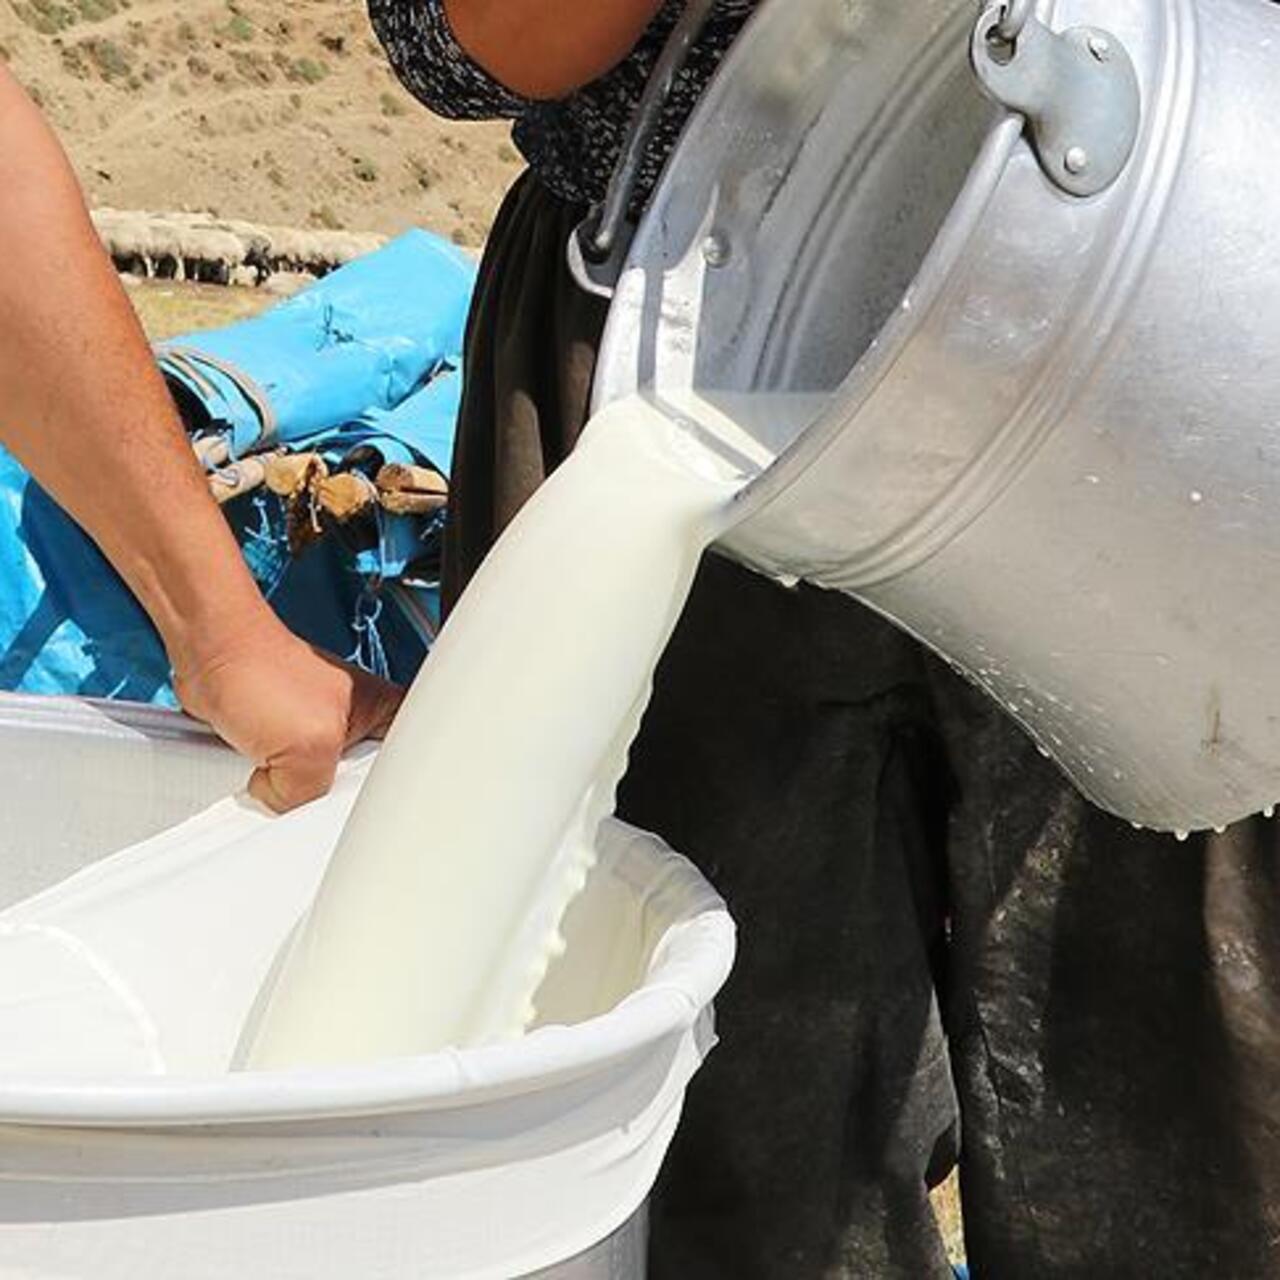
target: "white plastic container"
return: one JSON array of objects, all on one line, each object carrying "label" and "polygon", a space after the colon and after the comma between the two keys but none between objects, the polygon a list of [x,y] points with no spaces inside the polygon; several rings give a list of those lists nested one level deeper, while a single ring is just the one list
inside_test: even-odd
[{"label": "white plastic container", "polygon": [[[733,925],[721,901],[693,867],[654,838],[614,822],[602,836],[599,867],[566,922],[567,954],[552,967],[541,993],[542,1026],[515,1043],[355,1068],[278,1073],[17,1077],[0,1070],[0,1275],[44,1280],[504,1280],[533,1274],[556,1280],[633,1280],[644,1275],[644,1206],[679,1117],[685,1087],[714,1040],[710,1003],[733,962]],[[196,815],[243,780],[244,764],[180,717],[145,709],[0,695],[0,907],[9,907],[97,860]],[[54,912],[93,893],[93,872],[43,898]],[[332,843],[350,799],[337,795],[314,821]],[[172,962],[198,971],[198,946]],[[246,840],[270,820],[244,815]],[[226,930],[248,929],[247,914],[225,919]]]}]

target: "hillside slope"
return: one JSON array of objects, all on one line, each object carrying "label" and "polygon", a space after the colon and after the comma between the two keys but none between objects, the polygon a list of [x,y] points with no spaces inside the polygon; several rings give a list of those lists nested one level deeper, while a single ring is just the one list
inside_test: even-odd
[{"label": "hillside slope", "polygon": [[0,55],[42,104],[70,152],[92,203],[127,209],[192,209],[274,224],[396,232],[410,225],[425,225],[470,246],[480,245],[502,192],[520,169],[503,124],[456,124],[435,120],[399,87],[383,58],[358,0],[0,0]]}]

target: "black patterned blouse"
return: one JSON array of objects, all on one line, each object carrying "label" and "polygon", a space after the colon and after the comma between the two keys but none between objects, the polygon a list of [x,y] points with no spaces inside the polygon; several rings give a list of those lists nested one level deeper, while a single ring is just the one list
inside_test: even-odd
[{"label": "black patterned blouse", "polygon": [[[594,203],[602,198],[629,123],[655,61],[682,8],[682,0],[669,0],[628,58],[608,74],[561,101],[531,101],[508,91],[473,61],[456,41],[444,12],[443,0],[369,0],[370,17],[396,72],[406,88],[435,113],[457,119],[513,118],[515,144],[545,185],[562,198],[577,203]],[[641,175],[638,202],[647,199],[683,126],[720,60],[759,0],[719,0],[676,85]],[[580,0],[584,3],[605,3],[609,0]]]}]

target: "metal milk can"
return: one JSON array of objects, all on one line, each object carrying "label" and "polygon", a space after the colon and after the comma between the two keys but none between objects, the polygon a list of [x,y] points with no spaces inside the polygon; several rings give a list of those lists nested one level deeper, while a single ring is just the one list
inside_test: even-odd
[{"label": "metal milk can", "polygon": [[[729,407],[760,459],[721,549],[765,573],[848,591],[920,638],[999,700],[1093,801],[1132,821],[1171,831],[1224,825],[1280,800],[1280,360],[1280,8],[1260,0],[1014,0],[978,14],[971,0],[769,0],[741,36],[690,125],[632,242],[616,289],[597,380],[597,404],[637,390],[687,406],[690,393]],[[712,417],[688,428],[741,453]]]}]

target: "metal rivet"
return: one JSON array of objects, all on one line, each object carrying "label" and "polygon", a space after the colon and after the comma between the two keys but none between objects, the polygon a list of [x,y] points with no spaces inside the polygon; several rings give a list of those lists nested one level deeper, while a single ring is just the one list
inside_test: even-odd
[{"label": "metal rivet", "polygon": [[707,236],[704,240],[701,247],[702,256],[707,265],[714,268],[721,267],[727,264],[730,254],[728,242],[723,234],[716,232]]},{"label": "metal rivet", "polygon": [[1100,62],[1108,61],[1112,53],[1110,43],[1103,35],[1093,34],[1088,37],[1087,46],[1091,54]]},{"label": "metal rivet", "polygon": [[1064,165],[1068,173],[1077,175],[1082,173],[1087,169],[1089,162],[1088,154],[1082,146],[1072,146],[1066,152],[1064,158]]}]

